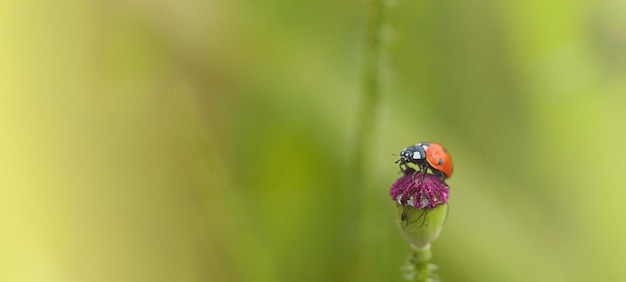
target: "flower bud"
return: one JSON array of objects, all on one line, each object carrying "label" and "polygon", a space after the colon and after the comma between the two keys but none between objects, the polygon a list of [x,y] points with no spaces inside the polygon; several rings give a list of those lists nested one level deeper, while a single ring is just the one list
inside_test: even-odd
[{"label": "flower bud", "polygon": [[404,206],[396,202],[396,209],[397,225],[403,237],[411,244],[413,248],[420,249],[425,249],[438,237],[445,222],[447,216],[448,208],[448,204],[439,205],[432,209],[425,208],[417,209],[411,206]]},{"label": "flower bud", "polygon": [[430,243],[434,241],[439,235],[447,217],[448,207],[447,202],[449,194],[449,186],[439,177],[422,171],[418,173],[410,167],[404,173],[404,175],[393,184],[390,191],[390,195],[396,203],[396,213],[398,228],[405,239],[416,249],[424,249],[429,247]]}]

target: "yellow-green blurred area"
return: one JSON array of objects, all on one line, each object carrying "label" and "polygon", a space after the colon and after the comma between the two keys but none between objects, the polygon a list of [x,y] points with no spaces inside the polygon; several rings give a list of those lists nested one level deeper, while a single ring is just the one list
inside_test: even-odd
[{"label": "yellow-green blurred area", "polygon": [[433,247],[433,260],[443,281],[626,281],[626,161],[626,2],[618,0],[548,1],[385,1],[380,39],[380,94],[367,114],[373,122],[362,122],[365,26],[367,1],[208,0],[4,1],[0,7],[0,281],[280,281],[403,281],[401,268],[409,254],[409,247],[397,231],[389,186],[400,175],[393,154],[419,141],[435,141],[446,146],[454,161],[448,222]]}]

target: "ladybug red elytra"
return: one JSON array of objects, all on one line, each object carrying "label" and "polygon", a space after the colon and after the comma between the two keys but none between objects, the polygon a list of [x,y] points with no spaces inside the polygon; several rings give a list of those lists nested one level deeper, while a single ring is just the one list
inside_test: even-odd
[{"label": "ladybug red elytra", "polygon": [[426,171],[429,167],[434,172],[439,172],[445,178],[450,178],[453,171],[453,165],[450,155],[443,146],[437,143],[427,142],[422,142],[412,146],[410,146],[402,150],[400,154],[400,159],[395,162],[400,164],[400,166],[404,165],[406,169],[407,163],[414,163],[420,168],[418,169]]}]

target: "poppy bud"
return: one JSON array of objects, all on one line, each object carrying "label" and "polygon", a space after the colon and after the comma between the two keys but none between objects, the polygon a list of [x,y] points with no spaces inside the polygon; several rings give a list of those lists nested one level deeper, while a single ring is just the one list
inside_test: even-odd
[{"label": "poppy bud", "polygon": [[423,171],[418,173],[413,168],[406,168],[404,175],[391,186],[390,194],[392,198],[396,203],[396,215],[398,227],[403,237],[411,244],[414,249],[426,249],[439,235],[447,217],[448,207],[447,202],[449,194],[449,187],[440,177]]}]

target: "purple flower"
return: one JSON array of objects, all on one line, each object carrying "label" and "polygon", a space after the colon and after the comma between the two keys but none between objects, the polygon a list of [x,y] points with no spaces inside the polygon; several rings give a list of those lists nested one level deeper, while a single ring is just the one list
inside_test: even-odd
[{"label": "purple flower", "polygon": [[446,204],[449,196],[449,186],[441,179],[437,176],[422,171],[417,173],[414,169],[409,168],[405,171],[403,176],[393,183],[390,190],[390,194],[393,200],[404,206],[408,205],[420,210],[425,207],[429,209],[433,209],[439,205]]}]

